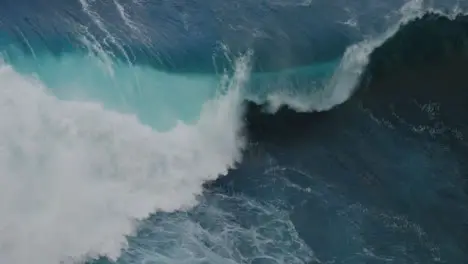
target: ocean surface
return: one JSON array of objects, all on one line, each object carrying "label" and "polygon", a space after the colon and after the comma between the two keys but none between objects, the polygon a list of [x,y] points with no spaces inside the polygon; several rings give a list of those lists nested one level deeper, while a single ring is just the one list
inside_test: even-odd
[{"label": "ocean surface", "polygon": [[119,0],[0,0],[0,264],[385,264],[468,263],[468,14],[468,1],[458,0]]}]

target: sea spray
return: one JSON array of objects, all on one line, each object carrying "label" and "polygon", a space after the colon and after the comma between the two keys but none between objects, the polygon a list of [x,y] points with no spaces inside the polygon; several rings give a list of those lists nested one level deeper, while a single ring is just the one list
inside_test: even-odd
[{"label": "sea spray", "polygon": [[0,262],[15,264],[31,263],[46,264],[84,260],[102,255],[115,260],[127,245],[126,236],[134,233],[137,221],[157,211],[172,211],[189,209],[197,203],[197,196],[202,193],[202,184],[206,181],[215,179],[240,160],[243,141],[241,134],[241,100],[242,87],[248,75],[248,59],[242,58],[237,63],[235,74],[222,84],[228,86],[227,92],[206,103],[197,122],[191,126],[180,122],[170,131],[160,132],[142,124],[136,116],[107,110],[97,103],[67,100],[60,100],[48,93],[46,87],[36,79],[17,73],[8,64],[0,67],[0,105],[1,109],[0,122],[0,211],[3,216],[0,221]]}]

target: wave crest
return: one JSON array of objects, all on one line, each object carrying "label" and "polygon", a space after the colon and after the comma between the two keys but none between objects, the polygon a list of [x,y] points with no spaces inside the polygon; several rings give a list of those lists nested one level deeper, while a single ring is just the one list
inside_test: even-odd
[{"label": "wave crest", "polygon": [[196,204],[196,197],[202,193],[202,184],[206,181],[215,179],[239,161],[243,145],[240,94],[248,73],[247,60],[240,60],[234,78],[226,79],[227,93],[206,103],[197,122],[193,125],[179,124],[168,132],[159,132],[143,124],[134,116],[106,110],[99,104],[79,101],[64,101],[48,94],[45,87],[39,82],[18,74],[9,66],[3,65],[0,69],[0,105],[2,109],[0,133],[0,183],[0,213],[5,216],[0,221],[0,260],[5,263],[59,263],[70,258],[76,261],[101,255],[116,259],[127,242],[126,237],[134,232],[136,221],[156,211],[171,211],[185,209]]}]

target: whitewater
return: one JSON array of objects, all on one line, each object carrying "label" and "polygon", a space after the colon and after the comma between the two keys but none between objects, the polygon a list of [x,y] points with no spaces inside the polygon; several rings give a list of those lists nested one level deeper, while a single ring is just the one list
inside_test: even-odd
[{"label": "whitewater", "polygon": [[205,104],[195,125],[178,124],[168,132],[158,132],[143,124],[133,115],[128,115],[106,110],[99,103],[60,100],[49,94],[44,86],[36,80],[22,76],[6,65],[2,66],[0,73],[2,84],[2,113],[10,113],[2,115],[1,144],[1,191],[2,195],[1,246],[2,263],[58,263],[71,257],[81,260],[103,254],[115,260],[126,243],[125,236],[134,233],[135,222],[149,216],[151,212],[182,210],[193,206],[202,191],[202,183],[216,178],[239,161],[243,142],[240,132],[241,128],[240,88],[247,77],[246,62],[240,61],[234,77],[226,82],[229,92]]},{"label": "whitewater", "polygon": [[[132,63],[132,56],[109,30],[97,11],[93,11],[91,1],[81,0],[80,6],[104,35],[107,42],[101,42],[85,29],[79,38],[85,49],[60,56],[38,51],[25,37],[29,54],[13,45],[2,45],[0,68],[0,263],[27,264],[82,263],[104,257],[117,262],[124,252],[136,251],[135,255],[141,254],[145,260],[126,259],[127,263],[258,263],[307,263],[319,260],[298,236],[286,213],[243,197],[229,198],[206,191],[203,185],[227,174],[240,163],[248,142],[244,126],[245,100],[267,105],[265,110],[274,113],[285,105],[299,112],[327,111],[345,102],[352,96],[373,51],[399,30],[400,26],[431,11],[453,18],[464,11],[459,5],[445,13],[420,0],[410,1],[401,7],[386,30],[348,47],[340,60],[294,71],[292,75],[317,75],[317,81],[305,91],[293,90],[280,84],[271,89],[272,73],[253,74],[251,61],[255,51],[232,55],[228,49],[223,50],[230,63],[228,69],[220,67],[217,75],[195,73],[183,74],[157,70],[148,65]],[[272,228],[282,234],[265,233],[228,220],[230,216],[214,209],[201,212],[212,217],[215,226],[224,226],[215,237],[197,233],[204,229],[188,220],[192,210],[203,210],[205,200],[214,196],[220,205],[224,199],[273,220]],[[228,243],[234,235],[242,237],[260,249],[249,261],[230,252],[223,257],[209,252],[211,248],[202,246],[203,242],[191,241],[193,235],[208,236],[207,240],[221,243],[225,251],[235,251],[235,246]],[[130,241],[149,225],[152,216],[159,217],[154,231],[163,237],[157,241],[148,239],[148,244],[175,243],[164,247],[166,253],[155,253],[148,249],[132,249]],[[120,18],[135,37],[145,43],[145,35],[140,24],[129,15],[124,4],[114,0]],[[282,242],[277,238],[284,236],[294,242]],[[109,52],[107,44],[117,48],[117,52]],[[276,248],[273,253],[268,253],[268,248]],[[178,246],[180,251],[172,252]]]}]

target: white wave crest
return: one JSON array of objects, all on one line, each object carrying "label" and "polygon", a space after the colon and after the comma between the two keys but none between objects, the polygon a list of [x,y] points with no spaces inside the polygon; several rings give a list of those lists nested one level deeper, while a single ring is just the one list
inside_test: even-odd
[{"label": "white wave crest", "polygon": [[227,93],[206,103],[196,124],[191,126],[181,123],[170,131],[162,133],[140,123],[137,117],[107,110],[97,103],[60,100],[47,93],[46,87],[39,82],[19,74],[6,64],[0,67],[0,263],[19,264],[31,263],[46,264],[77,262],[103,254],[115,260],[127,243],[126,237],[134,232],[137,221],[156,211],[184,210],[196,204],[198,195],[202,193],[202,184],[223,174],[241,158],[243,139],[240,134],[242,109],[240,90],[248,76],[248,59],[240,59],[234,78],[226,79]]}]

